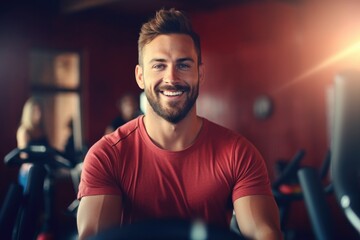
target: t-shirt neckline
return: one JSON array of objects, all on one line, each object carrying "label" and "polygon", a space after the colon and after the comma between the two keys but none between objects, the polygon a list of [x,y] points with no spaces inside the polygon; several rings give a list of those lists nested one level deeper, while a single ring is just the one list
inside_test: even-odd
[{"label": "t-shirt neckline", "polygon": [[145,115],[143,115],[138,118],[138,124],[140,131],[141,137],[144,142],[147,146],[150,149],[158,153],[171,154],[171,155],[176,154],[174,155],[192,151],[195,147],[195,150],[200,143],[201,145],[201,143],[206,136],[206,134],[208,127],[208,122],[205,118],[201,117],[202,121],[203,122],[200,130],[198,135],[193,143],[188,147],[182,150],[178,151],[173,151],[164,149],[156,145],[151,139],[146,130],[143,119]]}]

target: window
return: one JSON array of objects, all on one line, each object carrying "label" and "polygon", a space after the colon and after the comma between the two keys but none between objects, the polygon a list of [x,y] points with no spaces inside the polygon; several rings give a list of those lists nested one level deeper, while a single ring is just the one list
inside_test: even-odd
[{"label": "window", "polygon": [[55,148],[61,151],[65,151],[66,144],[70,143],[74,151],[82,151],[83,142],[81,98],[81,55],[75,51],[64,51],[44,49],[33,49],[30,55],[30,76],[31,94],[43,100],[44,110],[45,126],[49,139],[51,145]]}]

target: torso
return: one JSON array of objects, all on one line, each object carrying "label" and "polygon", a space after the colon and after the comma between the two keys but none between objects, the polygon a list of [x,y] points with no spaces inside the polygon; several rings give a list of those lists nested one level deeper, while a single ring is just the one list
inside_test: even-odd
[{"label": "torso", "polygon": [[[242,174],[241,169],[248,167],[244,159],[240,162],[236,162],[237,154],[237,145],[243,141],[247,148],[248,146],[244,138],[206,120],[198,137],[192,146],[182,151],[167,151],[156,146],[147,135],[140,117],[122,127],[112,134],[108,135],[96,144],[89,152],[87,159],[84,163],[83,177],[89,181],[90,165],[99,163],[96,159],[100,157],[101,161],[100,165],[94,165],[96,169],[100,171],[96,179],[91,179],[93,186],[85,186],[81,182],[79,196],[83,194],[84,189],[92,191],[101,191],[96,193],[122,195],[124,210],[122,214],[124,223],[130,223],[138,220],[150,218],[203,218],[208,222],[224,227],[228,226],[232,212],[232,201],[234,197],[233,190]],[[92,152],[100,147],[105,148],[105,156],[94,156]],[[259,191],[267,193],[267,186]],[[101,190],[92,188],[97,186],[103,186]],[[238,193],[239,196],[247,193]]]}]

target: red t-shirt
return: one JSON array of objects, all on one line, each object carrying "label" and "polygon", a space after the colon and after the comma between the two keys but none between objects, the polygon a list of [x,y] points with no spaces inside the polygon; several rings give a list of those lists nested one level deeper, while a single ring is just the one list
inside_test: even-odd
[{"label": "red t-shirt", "polygon": [[118,195],[122,197],[123,203],[122,223],[131,223],[138,220],[161,218],[201,219],[209,223],[224,227],[229,225],[233,209],[232,202],[241,197],[249,195],[272,195],[265,162],[255,147],[239,134],[204,119],[202,128],[193,145],[182,151],[170,151],[162,149],[155,145],[148,136],[143,123],[143,116],[140,116],[117,129],[115,132],[105,136],[91,147],[84,160],[79,189],[78,198],[91,195]]}]

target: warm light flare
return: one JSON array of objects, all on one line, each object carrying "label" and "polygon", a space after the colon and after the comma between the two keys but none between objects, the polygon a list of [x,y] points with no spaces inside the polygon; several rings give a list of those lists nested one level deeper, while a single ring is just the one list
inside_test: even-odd
[{"label": "warm light flare", "polygon": [[358,42],[351,46],[346,48],[338,53],[326,59],[322,62],[313,68],[308,70],[292,80],[285,84],[274,90],[272,94],[277,93],[300,81],[301,80],[306,78],[324,69],[341,60],[359,51],[360,51],[360,41],[358,41]]}]

